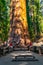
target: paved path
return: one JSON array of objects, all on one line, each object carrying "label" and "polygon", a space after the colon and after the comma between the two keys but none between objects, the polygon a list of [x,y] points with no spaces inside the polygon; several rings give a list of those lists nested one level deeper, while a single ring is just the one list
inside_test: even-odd
[{"label": "paved path", "polygon": [[17,62],[19,61],[15,62],[17,61],[12,62],[12,60],[14,57],[16,55],[24,53],[26,54],[30,53],[27,51],[15,51],[5,56],[1,57],[0,58],[0,65],[43,65],[43,56],[41,56],[38,54],[33,53],[33,55],[40,61],[21,61]]}]

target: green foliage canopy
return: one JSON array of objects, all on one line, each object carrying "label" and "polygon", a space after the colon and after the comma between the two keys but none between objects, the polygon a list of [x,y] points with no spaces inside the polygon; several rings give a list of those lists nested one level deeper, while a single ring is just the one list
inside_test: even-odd
[{"label": "green foliage canopy", "polygon": [[8,11],[7,4],[5,0],[0,0],[0,37],[2,40],[3,41],[7,40],[8,36],[9,24],[9,20]]}]

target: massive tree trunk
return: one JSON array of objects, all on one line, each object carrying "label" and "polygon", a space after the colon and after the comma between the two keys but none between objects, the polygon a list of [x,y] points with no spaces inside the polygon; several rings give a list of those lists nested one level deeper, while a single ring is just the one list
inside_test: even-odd
[{"label": "massive tree trunk", "polygon": [[10,7],[10,38],[11,36],[13,43],[14,41],[14,45],[18,44],[20,47],[26,47],[30,41],[29,39],[28,28],[27,20],[26,15],[26,0],[11,0]]}]

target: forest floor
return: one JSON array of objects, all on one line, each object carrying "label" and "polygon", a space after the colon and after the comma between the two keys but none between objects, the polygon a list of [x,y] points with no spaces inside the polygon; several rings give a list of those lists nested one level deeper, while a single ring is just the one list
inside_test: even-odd
[{"label": "forest floor", "polygon": [[19,51],[15,51],[11,53],[6,55],[7,56],[0,57],[0,65],[43,65],[43,56],[32,52],[32,54],[39,60],[37,61],[19,61],[15,62],[17,61],[12,62],[12,58],[13,59],[15,55],[22,53],[22,54],[25,53],[25,54],[29,52],[27,51],[21,51],[23,52]]}]

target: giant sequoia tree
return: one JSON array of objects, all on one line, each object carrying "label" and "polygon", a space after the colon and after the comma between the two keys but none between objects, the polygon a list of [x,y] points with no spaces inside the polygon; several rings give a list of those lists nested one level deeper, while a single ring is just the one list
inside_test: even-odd
[{"label": "giant sequoia tree", "polygon": [[[30,34],[30,38],[33,40],[35,39],[38,34],[39,37],[41,30],[43,33],[43,23],[41,23],[43,20],[42,16],[41,18],[40,7],[40,1],[38,0],[0,0],[0,37],[3,41],[7,39],[8,37],[8,31],[9,31],[9,35],[9,36],[13,38],[13,42],[15,38],[17,40],[17,36],[19,38],[21,38],[17,41],[21,40],[22,40],[21,43],[22,45],[22,41],[24,41],[25,39],[24,46],[26,43],[26,39],[28,38],[29,38],[29,34]],[[10,3],[10,11],[7,9],[9,9],[8,5],[9,6]],[[9,13],[10,15],[10,22],[9,21]],[[9,29],[9,28],[10,26],[10,32]],[[11,24],[10,25],[8,24],[10,23]],[[29,29],[29,33],[28,32]],[[27,12],[27,13],[26,14],[26,12]],[[40,13],[40,14],[39,15],[39,13]],[[27,15],[27,16],[26,17],[26,15]],[[28,39],[28,40],[29,40],[29,39]]]},{"label": "giant sequoia tree", "polygon": [[26,15],[26,0],[11,0],[10,5],[10,39],[12,36],[12,39],[15,45],[16,44],[17,44],[23,47],[27,46],[30,41],[29,40],[28,27]]}]

